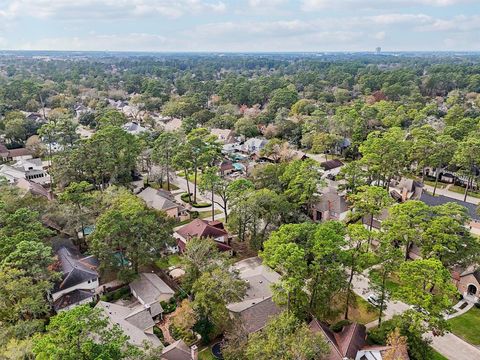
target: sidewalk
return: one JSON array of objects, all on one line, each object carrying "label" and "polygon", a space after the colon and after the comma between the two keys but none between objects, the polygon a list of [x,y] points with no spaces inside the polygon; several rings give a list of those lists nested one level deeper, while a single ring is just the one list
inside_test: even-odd
[{"label": "sidewalk", "polygon": [[[480,359],[480,350],[464,341],[452,333],[448,333],[443,336],[433,336],[429,332],[425,337],[432,339],[432,347],[450,360],[467,360]],[[361,274],[354,277],[353,282],[353,289],[355,293],[366,300],[371,291],[369,288],[369,280],[365,275]],[[409,309],[409,305],[398,301],[388,301],[385,313],[385,320],[390,319],[393,315],[400,314]],[[369,329],[378,325],[378,321],[374,321],[365,325]],[[452,317],[460,315],[464,309],[456,313]]]}]

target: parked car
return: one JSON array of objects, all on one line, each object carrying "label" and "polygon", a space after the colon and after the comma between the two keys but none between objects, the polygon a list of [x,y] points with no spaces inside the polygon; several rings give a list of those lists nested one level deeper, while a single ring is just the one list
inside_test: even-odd
[{"label": "parked car", "polygon": [[380,306],[380,300],[377,295],[373,294],[369,294],[371,295],[368,295],[367,300],[369,303],[377,307]]},{"label": "parked car", "polygon": [[415,305],[411,305],[410,308],[411,309],[416,311],[422,313],[422,314],[427,316],[431,314],[428,311],[421,307]]}]

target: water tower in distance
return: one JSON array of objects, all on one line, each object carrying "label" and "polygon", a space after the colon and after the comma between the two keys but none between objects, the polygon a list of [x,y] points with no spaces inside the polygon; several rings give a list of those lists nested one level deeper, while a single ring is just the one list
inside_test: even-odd
[{"label": "water tower in distance", "polygon": [[375,52],[376,54],[380,54],[381,52],[381,47],[376,47]]}]

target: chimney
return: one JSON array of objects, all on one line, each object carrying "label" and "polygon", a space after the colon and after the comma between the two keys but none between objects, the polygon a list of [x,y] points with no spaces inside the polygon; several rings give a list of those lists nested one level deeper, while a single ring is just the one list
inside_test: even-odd
[{"label": "chimney", "polygon": [[192,345],[191,348],[191,356],[192,360],[198,360],[198,349],[197,345]]}]

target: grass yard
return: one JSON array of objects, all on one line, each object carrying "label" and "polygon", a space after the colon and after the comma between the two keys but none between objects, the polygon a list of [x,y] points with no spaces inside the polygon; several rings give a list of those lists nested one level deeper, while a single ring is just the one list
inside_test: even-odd
[{"label": "grass yard", "polygon": [[161,258],[155,262],[156,266],[159,268],[164,270],[171,266],[179,265],[181,263],[181,259],[180,255],[176,254],[171,254],[173,255],[166,256]]},{"label": "grass yard", "polygon": [[[378,310],[361,297],[354,293],[352,293],[351,303],[349,309],[349,320],[362,324],[366,324],[372,322],[378,318]],[[333,324],[343,319],[344,313],[345,300],[343,296],[336,301],[335,307],[338,311],[336,315],[328,320],[332,324]]]},{"label": "grass yard", "polygon": [[211,351],[211,349],[210,347],[206,347],[202,349],[199,352],[198,356],[199,360],[216,360]]},{"label": "grass yard", "polygon": [[[199,214],[198,218],[202,219],[206,219],[211,220],[211,215],[212,215],[210,210],[206,211],[199,212]],[[175,226],[181,226],[189,223],[194,219],[187,219],[177,223]],[[223,211],[221,210],[216,209],[215,211],[215,215],[218,215],[223,214]]]},{"label": "grass yard", "polygon": [[[203,212],[199,212],[199,216],[198,218],[202,219],[206,219],[210,218],[211,220],[211,211],[201,211]],[[214,211],[215,215],[223,214],[223,211],[218,209],[217,209]]]},{"label": "grass yard", "polygon": [[464,314],[449,320],[448,321],[451,326],[451,332],[463,339],[469,343],[476,346],[480,345],[480,308],[474,307]]},{"label": "grass yard", "polygon": [[[167,183],[165,181],[162,186],[157,182],[149,182],[148,185],[153,188],[158,190],[161,189],[168,191],[167,187]],[[171,183],[170,186],[170,191],[174,191],[179,189],[177,186]]]},{"label": "grass yard", "polygon": [[[389,278],[387,278],[386,282],[386,286],[387,290],[391,295],[391,297],[395,299],[398,298],[398,290],[400,286],[399,280],[394,275]],[[378,270],[372,269],[369,274],[369,277],[372,282],[379,283],[381,282],[381,278],[380,274]]]},{"label": "grass yard", "polygon": [[[457,185],[452,185],[449,189],[450,191],[461,194],[463,195],[465,192],[465,188]],[[480,192],[476,191],[468,190],[468,196],[474,197],[476,198],[480,198]]]}]

